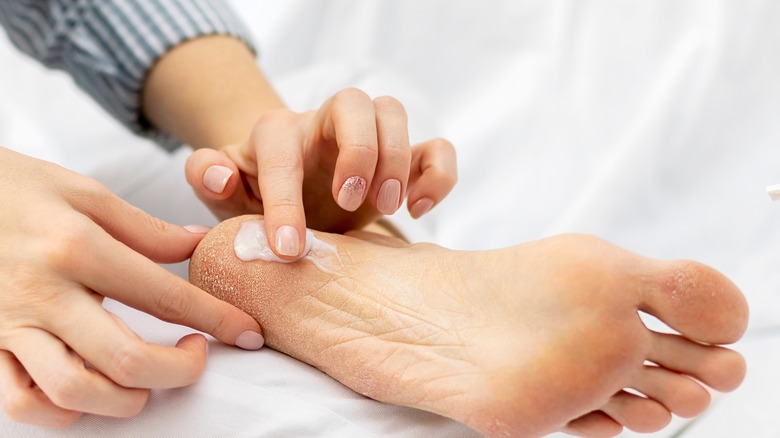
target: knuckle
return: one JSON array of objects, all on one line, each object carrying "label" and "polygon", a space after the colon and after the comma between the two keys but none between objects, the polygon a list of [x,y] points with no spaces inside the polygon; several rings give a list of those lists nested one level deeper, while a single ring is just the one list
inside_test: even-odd
[{"label": "knuckle", "polygon": [[432,166],[425,170],[425,173],[429,175],[437,181],[450,187],[455,185],[457,181],[457,173],[442,168],[437,166]]},{"label": "knuckle", "polygon": [[402,163],[408,166],[411,162],[412,156],[412,150],[408,145],[400,142],[387,142],[383,147],[382,154],[384,158],[389,158],[391,162],[400,164]]},{"label": "knuckle", "polygon": [[70,270],[74,256],[74,251],[84,247],[86,243],[91,241],[94,237],[94,230],[89,221],[79,218],[72,217],[61,220],[57,225],[56,233],[51,231],[46,237],[46,241],[42,247],[42,261],[59,273]]},{"label": "knuckle", "polygon": [[6,417],[13,421],[22,421],[27,417],[29,412],[33,410],[34,402],[34,398],[30,393],[25,391],[15,390],[15,391],[6,393],[2,400],[2,404],[0,405]]},{"label": "knuckle", "polygon": [[149,235],[158,237],[155,239],[147,239],[148,243],[143,252],[148,255],[156,254],[167,245],[168,240],[165,237],[174,231],[173,227],[168,223],[161,219],[150,215],[139,210],[141,221],[147,222],[144,228]]},{"label": "knuckle", "polygon": [[267,161],[264,169],[266,174],[271,175],[277,178],[289,179],[300,172],[302,165],[301,157],[296,154],[284,154],[279,156],[264,158]]},{"label": "knuckle", "polygon": [[94,179],[80,175],[76,175],[74,184],[67,186],[65,196],[73,207],[83,212],[92,217],[113,214],[110,210],[111,200],[117,197],[107,188]]},{"label": "knuckle", "polygon": [[151,229],[154,234],[163,235],[168,234],[172,229],[171,225],[165,221],[159,218],[144,213],[147,221],[149,225],[149,229]]},{"label": "knuckle", "polygon": [[66,428],[72,425],[81,416],[81,412],[65,410],[49,414],[44,418],[40,417],[38,404],[41,404],[33,395],[26,395],[2,405],[5,417],[14,422],[24,423],[58,429]]},{"label": "knuckle", "polygon": [[122,411],[121,416],[128,417],[133,417],[139,414],[143,409],[148,401],[149,393],[150,391],[146,389],[136,389],[130,401],[123,412]]},{"label": "knuckle", "polygon": [[125,387],[133,387],[138,385],[143,372],[148,365],[149,355],[146,346],[139,341],[127,344],[114,354],[112,362],[112,366],[109,373],[110,378],[116,383]]},{"label": "knuckle", "polygon": [[59,372],[52,380],[49,386],[49,391],[46,392],[52,402],[63,408],[76,410],[83,403],[86,392],[84,389],[86,385],[86,381],[80,373],[70,370]]},{"label": "knuckle", "polygon": [[381,96],[374,99],[374,103],[375,107],[378,112],[389,112],[400,115],[406,117],[406,113],[405,109],[403,105],[400,101],[395,98],[391,96]]},{"label": "knuckle", "polygon": [[50,427],[59,428],[66,428],[72,425],[76,420],[80,418],[82,412],[70,411],[60,412],[53,418],[49,424]]},{"label": "knuckle", "polygon": [[457,172],[448,172],[444,181],[450,187],[452,187],[456,185],[458,180],[458,177]]},{"label": "knuckle", "polygon": [[73,184],[67,186],[67,188],[70,192],[68,198],[72,200],[80,200],[91,205],[99,205],[104,198],[111,195],[111,192],[105,187],[94,179],[78,174],[73,174]]},{"label": "knuckle", "polygon": [[273,126],[281,122],[287,122],[294,118],[295,113],[288,109],[284,108],[280,108],[276,109],[272,109],[264,112],[258,119],[253,128],[252,133],[255,134],[263,130],[269,125]]},{"label": "knuckle", "polygon": [[396,165],[410,166],[412,159],[412,149],[407,141],[399,137],[400,138],[387,139],[381,143],[381,152],[382,158]]},{"label": "knuckle", "polygon": [[[241,317],[237,318],[232,316],[232,312],[217,311],[213,317],[203,322],[207,325],[203,329],[205,332],[217,338],[228,329],[230,325],[236,322]],[[193,381],[199,377],[200,372],[196,372],[193,377]]]},{"label": "knuckle", "polygon": [[185,289],[177,282],[173,282],[168,286],[159,290],[155,298],[155,309],[158,316],[168,321],[177,323],[186,321],[190,313],[190,309],[191,303]]},{"label": "knuckle", "polygon": [[440,153],[451,155],[455,156],[456,152],[454,145],[449,141],[443,138],[435,138],[430,143],[433,149]]},{"label": "knuckle", "polygon": [[278,194],[271,199],[265,199],[264,206],[267,212],[269,210],[292,209],[297,209],[299,205],[294,195],[290,193],[281,193],[283,194]]},{"label": "knuckle", "polygon": [[353,87],[349,87],[339,91],[333,97],[334,105],[338,106],[359,100],[369,100],[370,102],[370,97],[363,91],[357,88]]},{"label": "knuckle", "polygon": [[345,145],[349,152],[349,153],[358,154],[376,157],[378,154],[378,150],[377,143],[368,139],[362,138],[355,138],[349,140]]}]

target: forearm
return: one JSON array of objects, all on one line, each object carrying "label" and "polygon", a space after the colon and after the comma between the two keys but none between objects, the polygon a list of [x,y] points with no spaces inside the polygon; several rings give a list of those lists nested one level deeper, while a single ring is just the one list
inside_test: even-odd
[{"label": "forearm", "polygon": [[195,42],[207,35],[231,36],[248,44],[252,37],[225,0],[112,0],[90,1],[54,0],[20,0],[16,1],[0,1],[0,22],[13,43],[20,49],[49,67],[66,71],[84,91],[128,129],[135,133],[155,140],[163,147],[170,150],[179,145],[179,139],[164,134],[142,116],[140,105],[142,85],[153,67],[172,50],[185,47],[188,41]]},{"label": "forearm", "polygon": [[256,63],[251,51],[241,40],[226,36],[204,36],[186,42],[174,48],[161,58],[150,71],[142,89],[142,109],[144,117],[157,128],[196,148],[218,148],[228,144],[246,141],[252,128],[264,111],[284,106]]}]

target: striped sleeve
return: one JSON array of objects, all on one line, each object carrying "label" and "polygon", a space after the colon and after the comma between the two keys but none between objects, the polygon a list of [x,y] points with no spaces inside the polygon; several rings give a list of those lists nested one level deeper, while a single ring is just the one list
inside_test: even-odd
[{"label": "striped sleeve", "polygon": [[140,104],[141,89],[147,73],[158,59],[174,46],[194,37],[214,34],[234,36],[241,39],[254,51],[251,35],[224,0],[0,0],[0,22],[14,45],[51,68],[64,70],[72,76],[76,83],[125,126],[135,133],[149,137],[168,150],[175,149],[181,142],[156,129],[142,116]]}]

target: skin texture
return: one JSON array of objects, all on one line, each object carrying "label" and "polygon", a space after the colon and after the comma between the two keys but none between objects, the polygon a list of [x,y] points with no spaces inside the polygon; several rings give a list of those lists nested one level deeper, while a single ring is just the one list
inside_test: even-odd
[{"label": "skin texture", "polygon": [[[410,245],[394,238],[359,231],[348,236],[317,233],[317,237],[338,247],[343,265],[336,274],[322,272],[309,262],[286,264],[240,261],[234,255],[232,242],[240,222],[258,218],[250,216],[226,221],[207,234],[194,253],[190,265],[191,282],[253,315],[262,324],[267,345],[315,366],[357,392],[380,401],[424,409],[455,419],[488,436],[534,437],[557,431],[587,436],[613,436],[625,427],[644,432],[659,430],[669,423],[672,413],[687,417],[698,415],[709,405],[710,397],[702,383],[721,392],[735,389],[744,378],[745,364],[740,354],[716,345],[738,341],[747,326],[747,303],[738,288],[714,269],[691,261],[661,261],[641,257],[589,236],[565,235],[493,251],[457,252],[429,244]],[[637,312],[650,313],[684,335],[656,334],[645,327]]]}]

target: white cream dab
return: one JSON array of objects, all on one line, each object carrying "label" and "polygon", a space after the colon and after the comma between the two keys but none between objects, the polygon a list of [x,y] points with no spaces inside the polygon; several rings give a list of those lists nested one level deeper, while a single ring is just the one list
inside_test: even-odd
[{"label": "white cream dab", "polygon": [[[273,252],[268,244],[263,220],[253,220],[242,222],[234,240],[234,249],[237,257],[243,261],[263,260],[269,262],[290,263],[296,261],[281,259]],[[316,238],[311,230],[307,229],[304,250],[302,259],[311,261],[321,271],[332,273],[342,266],[336,247]]]},{"label": "white cream dab", "polygon": [[773,201],[777,201],[780,200],[780,184],[776,184],[767,187],[766,190],[770,197]]}]

